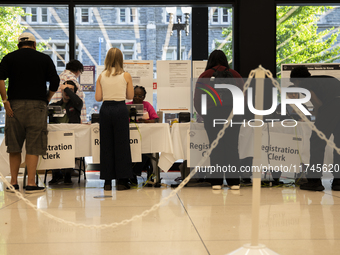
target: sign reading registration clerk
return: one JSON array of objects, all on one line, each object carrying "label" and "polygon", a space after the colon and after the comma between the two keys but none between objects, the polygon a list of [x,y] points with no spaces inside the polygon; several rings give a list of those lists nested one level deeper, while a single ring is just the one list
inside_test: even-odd
[{"label": "sign reading registration clerk", "polygon": [[47,153],[39,158],[38,170],[55,169],[64,168],[74,168],[75,164],[75,142],[74,131],[49,131],[47,149]]}]

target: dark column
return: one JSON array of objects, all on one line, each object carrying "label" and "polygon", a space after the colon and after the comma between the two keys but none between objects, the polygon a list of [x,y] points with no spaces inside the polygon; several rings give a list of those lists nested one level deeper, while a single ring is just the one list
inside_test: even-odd
[{"label": "dark column", "polygon": [[75,59],[76,54],[76,39],[75,20],[75,5],[72,0],[69,4],[69,54],[70,60]]},{"label": "dark column", "polygon": [[274,0],[259,0],[255,1],[251,0],[238,0],[235,5],[234,14],[234,57],[235,61],[234,68],[240,73],[242,77],[248,77],[250,71],[256,68],[260,65],[266,69],[269,69],[275,78],[276,74],[276,5]]},{"label": "dark column", "polygon": [[208,58],[208,8],[206,7],[193,7],[192,10],[191,18],[192,32],[192,60],[207,60]]}]

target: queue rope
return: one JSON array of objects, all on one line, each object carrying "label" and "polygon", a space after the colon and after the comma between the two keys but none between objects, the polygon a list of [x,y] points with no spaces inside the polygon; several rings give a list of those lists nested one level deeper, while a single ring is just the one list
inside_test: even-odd
[{"label": "queue rope", "polygon": [[[193,168],[188,176],[180,183],[178,187],[173,190],[168,196],[164,198],[158,203],[152,206],[150,209],[146,210],[140,214],[134,216],[129,219],[126,219],[120,222],[114,222],[110,224],[102,224],[98,225],[78,223],[62,219],[55,216],[51,214],[46,211],[40,209],[26,198],[10,184],[0,171],[0,176],[2,180],[11,191],[15,193],[16,196],[36,211],[49,218],[57,222],[69,225],[74,227],[94,229],[100,229],[115,228],[119,226],[122,226],[146,216],[150,213],[156,210],[167,201],[178,193],[189,181],[195,174],[195,168]],[[211,152],[217,145],[219,141],[223,136],[227,127],[229,126],[230,121],[233,117],[233,111],[231,111],[227,121],[219,132],[216,139],[214,140],[206,154],[199,162],[198,165],[200,165],[210,156]],[[298,113],[301,118],[317,133],[320,138],[324,140],[340,154],[340,149],[336,147],[334,143],[328,140],[323,133],[316,128],[314,124],[310,122],[304,114],[294,105],[293,106],[294,110]],[[262,69],[271,80],[274,86],[279,89],[281,94],[281,89],[278,83],[273,77],[270,71],[265,69],[260,66],[259,69]],[[245,94],[246,90],[249,88],[251,81],[255,76],[256,70],[252,70],[249,75],[248,79],[244,85],[243,93]]]}]

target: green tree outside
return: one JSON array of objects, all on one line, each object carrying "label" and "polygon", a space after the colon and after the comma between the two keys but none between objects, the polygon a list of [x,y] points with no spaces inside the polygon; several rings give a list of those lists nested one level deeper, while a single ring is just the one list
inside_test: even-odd
[{"label": "green tree outside", "polygon": [[[330,6],[277,6],[277,33],[276,38],[277,42],[276,65],[276,76],[280,79],[281,69],[281,64],[292,63],[331,63],[340,58],[340,43],[337,43],[337,39],[339,32],[339,28],[334,29],[334,27],[323,30],[319,29],[317,23],[322,16],[327,14],[333,10],[334,8]],[[226,53],[228,60],[232,60],[232,34],[231,27],[223,29],[222,34],[227,43],[222,46],[220,42],[216,42],[217,46]]]},{"label": "green tree outside", "polygon": [[[7,7],[0,6],[0,62],[4,56],[11,52],[17,50],[18,38],[22,32],[23,32],[28,28],[21,24],[20,23],[20,18],[30,15],[25,13],[21,7]],[[46,42],[42,42],[37,44],[37,50],[40,51],[46,50],[45,49]],[[8,85],[8,80],[6,80],[6,89]],[[3,106],[2,101],[1,104]]]},{"label": "green tree outside", "polygon": [[24,10],[20,7],[0,7],[0,28],[1,26],[0,33],[0,60],[7,54],[17,49],[18,39],[19,35],[27,28],[20,24],[20,16],[25,16]]}]

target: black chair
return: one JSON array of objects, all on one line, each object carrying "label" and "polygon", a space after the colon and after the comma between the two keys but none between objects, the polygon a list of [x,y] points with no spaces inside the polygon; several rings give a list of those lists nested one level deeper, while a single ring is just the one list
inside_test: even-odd
[{"label": "black chair", "polygon": [[[80,169],[73,169],[79,171],[79,174],[78,183],[80,183],[81,174],[83,171],[84,175],[84,179],[86,180],[86,171],[85,167],[86,169],[85,162],[85,157],[81,157],[79,158],[75,158],[78,159],[80,161],[79,168]],[[46,184],[47,175],[48,171],[52,171],[54,169],[49,169],[45,171],[44,184]]]},{"label": "black chair", "polygon": [[82,170],[84,174],[84,180],[86,180],[86,170],[85,161],[85,157],[79,157],[81,158],[76,158],[80,161],[79,165],[79,169],[75,169],[75,170],[79,171],[79,176],[78,183],[80,183],[81,174]]}]

